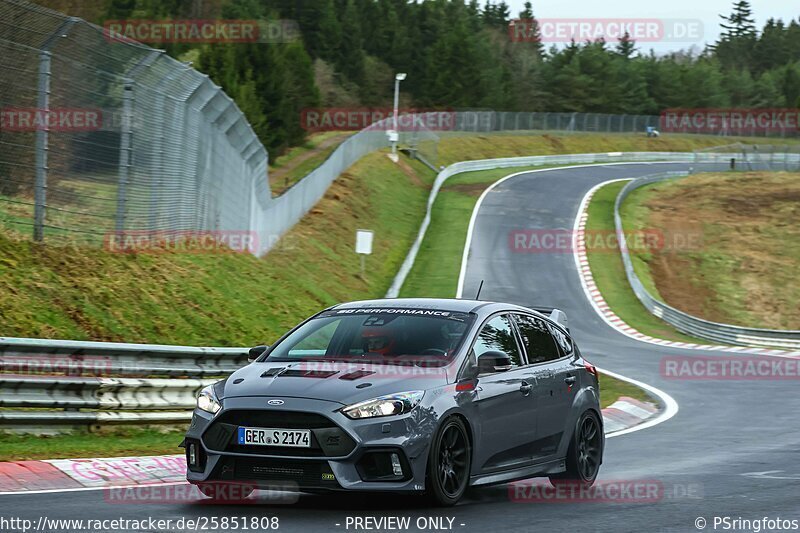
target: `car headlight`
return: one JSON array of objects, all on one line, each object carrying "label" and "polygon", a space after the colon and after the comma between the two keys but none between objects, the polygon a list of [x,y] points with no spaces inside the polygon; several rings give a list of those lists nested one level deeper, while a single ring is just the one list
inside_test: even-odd
[{"label": "car headlight", "polygon": [[411,391],[378,397],[348,406],[342,409],[342,413],[352,419],[360,419],[396,415],[408,413],[418,405],[424,396],[424,391]]},{"label": "car headlight", "polygon": [[197,398],[197,408],[208,413],[215,414],[221,409],[221,405],[216,396],[213,385],[209,385],[202,389]]}]

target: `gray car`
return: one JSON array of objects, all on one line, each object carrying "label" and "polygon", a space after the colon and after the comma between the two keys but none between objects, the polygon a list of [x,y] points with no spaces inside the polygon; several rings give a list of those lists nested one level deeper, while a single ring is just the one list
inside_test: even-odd
[{"label": "gray car", "polygon": [[352,302],[328,308],[295,327],[272,345],[252,348],[250,364],[201,392],[184,443],[188,467],[187,479],[211,497],[224,483],[241,487],[240,496],[256,488],[291,487],[299,491],[317,492],[330,490],[424,492],[438,505],[455,505],[469,486],[482,486],[547,475],[555,483],[566,478],[586,486],[594,482],[601,462],[604,443],[596,368],[583,359],[566,326],[566,315],[556,310],[461,299],[395,299]]}]

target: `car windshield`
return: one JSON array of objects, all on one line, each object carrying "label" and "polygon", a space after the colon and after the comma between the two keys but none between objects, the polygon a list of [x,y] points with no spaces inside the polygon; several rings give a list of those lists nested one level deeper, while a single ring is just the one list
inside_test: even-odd
[{"label": "car windshield", "polygon": [[325,312],[303,324],[271,350],[266,361],[294,361],[317,360],[369,361],[390,364],[446,364],[458,350],[473,319],[472,314],[430,309],[336,309]]}]

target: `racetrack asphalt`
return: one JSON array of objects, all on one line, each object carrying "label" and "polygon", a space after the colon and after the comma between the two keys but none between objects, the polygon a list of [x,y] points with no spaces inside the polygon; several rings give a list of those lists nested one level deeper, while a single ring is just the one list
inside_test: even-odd
[{"label": "racetrack asphalt", "polygon": [[[439,509],[426,506],[419,498],[390,495],[303,495],[289,505],[113,504],[105,491],[94,491],[0,496],[0,517],[21,517],[37,523],[41,517],[71,519],[161,518],[166,519],[278,516],[280,531],[423,531],[436,530],[485,531],[698,531],[696,519],[706,519],[705,531],[714,531],[713,517],[800,520],[800,398],[797,379],[775,380],[676,380],[660,376],[660,362],[664,356],[740,357],[740,354],[664,347],[632,339],[615,330],[600,318],[584,295],[572,253],[516,253],[509,246],[508,233],[518,229],[572,229],[582,198],[592,187],[604,181],[688,168],[720,171],[723,166],[682,163],[645,163],[641,164],[583,166],[519,174],[498,185],[486,195],[477,213],[465,275],[464,296],[471,297],[481,279],[485,280],[480,299],[557,307],[567,312],[571,330],[586,358],[600,367],[652,385],[670,394],[681,407],[677,415],[660,425],[607,440],[601,483],[657,484],[662,489],[656,499],[611,498],[606,501],[512,501],[508,484],[471,490],[456,508]],[[376,527],[374,521],[355,528],[354,518],[410,517],[409,528]],[[441,525],[416,523],[418,518],[444,518]],[[186,531],[172,526],[164,530]]]}]

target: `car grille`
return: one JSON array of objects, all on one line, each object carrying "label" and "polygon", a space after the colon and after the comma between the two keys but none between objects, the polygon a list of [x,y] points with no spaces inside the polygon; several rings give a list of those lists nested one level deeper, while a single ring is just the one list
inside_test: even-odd
[{"label": "car grille", "polygon": [[[225,412],[211,424],[201,438],[208,449],[216,452],[259,455],[274,455],[290,457],[328,457],[347,456],[357,445],[352,438],[331,420],[324,416],[315,413],[268,410],[234,410]],[[312,431],[310,448],[240,445],[237,440],[238,426],[261,428],[307,429]]]},{"label": "car grille", "polygon": [[313,485],[321,482],[323,461],[313,461],[261,460],[253,458],[237,458],[235,462],[234,473],[236,479],[247,479],[277,481],[293,481],[303,485]]},{"label": "car grille", "polygon": [[295,483],[298,488],[314,488],[333,489],[341,488],[326,460],[272,459],[249,457],[238,457],[224,456],[212,474],[211,478],[216,480],[253,482],[264,481],[276,483]]}]

